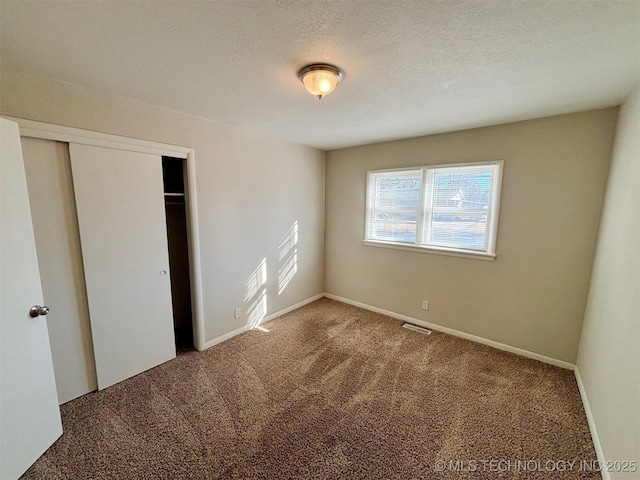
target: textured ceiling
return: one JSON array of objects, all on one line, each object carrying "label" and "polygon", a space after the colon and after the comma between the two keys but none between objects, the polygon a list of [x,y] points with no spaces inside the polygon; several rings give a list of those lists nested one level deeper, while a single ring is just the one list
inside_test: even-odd
[{"label": "textured ceiling", "polygon": [[[640,79],[640,1],[626,1],[398,1],[319,1],[283,0],[201,2],[197,1],[113,1],[39,2],[2,0],[0,4],[2,68],[33,72],[317,148],[328,149],[514,121],[618,104]],[[345,78],[331,95],[319,101],[306,92],[295,74],[298,68],[310,62],[331,62],[345,69]]]}]

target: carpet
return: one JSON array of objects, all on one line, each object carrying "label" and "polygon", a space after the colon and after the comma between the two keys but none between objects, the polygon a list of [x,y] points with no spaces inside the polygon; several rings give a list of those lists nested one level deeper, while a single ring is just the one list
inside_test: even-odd
[{"label": "carpet", "polygon": [[401,328],[401,321],[335,301],[323,298],[202,352],[184,352],[171,361],[100,392],[94,392],[61,406],[64,434],[22,477],[28,479],[433,479],[600,479],[593,467],[596,457],[573,372],[435,331],[428,336]]}]

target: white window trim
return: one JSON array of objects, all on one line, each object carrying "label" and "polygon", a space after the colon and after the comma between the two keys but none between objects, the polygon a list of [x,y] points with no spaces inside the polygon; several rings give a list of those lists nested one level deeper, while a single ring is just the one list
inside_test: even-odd
[{"label": "white window trim", "polygon": [[419,246],[411,244],[405,244],[372,240],[364,240],[363,243],[367,246],[380,247],[399,250],[411,251],[421,253],[436,254],[448,256],[452,256],[472,259],[490,261],[494,261],[497,255],[484,252],[458,249],[449,249],[444,247],[428,246]]},{"label": "white window trim", "polygon": [[[496,257],[495,253],[498,221],[493,222],[493,218],[499,219],[499,211],[504,161],[498,161],[427,165],[414,167],[374,170],[367,171],[365,214],[365,234],[364,245],[424,253],[435,254],[490,261],[494,261]],[[495,188],[487,220],[490,228],[487,234],[487,246],[486,251],[482,251],[453,248],[430,245],[426,246],[418,244],[423,235],[424,219],[426,204],[429,200],[427,189],[427,176],[436,169],[452,167],[479,166],[487,165],[498,166],[496,173],[492,178],[493,182],[492,188]],[[422,186],[420,196],[420,207],[418,211],[416,230],[416,243],[406,243],[377,240],[369,238],[369,221],[372,198],[372,191],[370,180],[371,174],[414,171],[422,169]]]}]

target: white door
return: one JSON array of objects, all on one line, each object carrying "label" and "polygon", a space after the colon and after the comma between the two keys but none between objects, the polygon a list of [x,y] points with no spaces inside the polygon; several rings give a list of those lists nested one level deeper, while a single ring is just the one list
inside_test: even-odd
[{"label": "white door", "polygon": [[162,172],[161,156],[70,143],[70,155],[83,259],[98,384],[100,390],[174,358],[176,354],[173,320]]},{"label": "white door", "polygon": [[62,433],[62,428],[46,321],[44,316],[31,317],[29,311],[33,305],[43,306],[43,296],[41,287],[18,125],[0,117],[0,302],[0,478],[9,480],[18,478]]}]

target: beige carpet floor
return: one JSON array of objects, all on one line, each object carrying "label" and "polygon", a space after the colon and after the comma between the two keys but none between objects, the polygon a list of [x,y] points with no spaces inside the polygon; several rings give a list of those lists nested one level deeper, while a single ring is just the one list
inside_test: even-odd
[{"label": "beige carpet floor", "polygon": [[324,298],[263,325],[266,331],[252,330],[205,351],[182,354],[176,359],[105,390],[90,394],[61,406],[65,434],[23,476],[28,479],[466,479],[522,478],[595,479],[601,476],[584,468],[596,460],[577,386],[572,372],[437,332],[427,336],[401,328],[403,322]]}]

